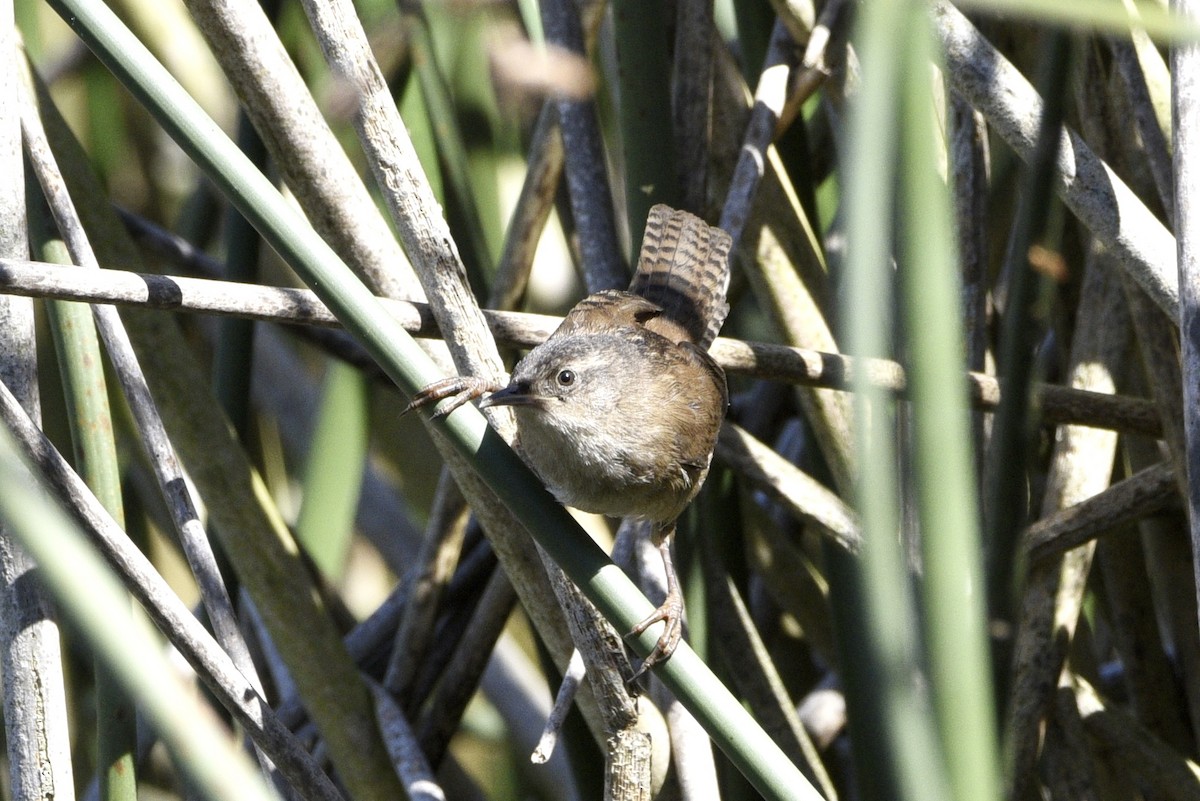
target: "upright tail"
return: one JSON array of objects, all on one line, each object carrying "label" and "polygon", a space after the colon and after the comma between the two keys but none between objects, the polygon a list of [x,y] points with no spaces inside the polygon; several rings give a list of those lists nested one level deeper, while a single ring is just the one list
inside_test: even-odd
[{"label": "upright tail", "polygon": [[663,316],[685,329],[688,339],[705,350],[717,336],[729,309],[726,297],[730,279],[729,254],[732,242],[730,235],[722,229],[710,226],[694,215],[659,203],[650,210],[638,265],[628,291],[643,297],[663,308]]}]

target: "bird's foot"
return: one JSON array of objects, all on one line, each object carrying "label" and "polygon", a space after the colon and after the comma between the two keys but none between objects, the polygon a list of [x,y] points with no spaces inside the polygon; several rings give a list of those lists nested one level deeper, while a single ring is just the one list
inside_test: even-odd
[{"label": "bird's foot", "polygon": [[433,413],[434,418],[446,416],[470,401],[478,399],[487,393],[496,391],[502,387],[497,381],[471,376],[455,376],[431,383],[415,394],[408,405],[402,410],[401,415],[406,414],[412,410],[440,404]]},{"label": "bird's foot", "polygon": [[663,621],[666,625],[655,646],[629,680],[629,684],[634,682],[652,667],[669,659],[676,649],[682,637],[683,631],[683,602],[679,592],[676,590],[669,593],[661,606],[649,616],[634,627],[627,636],[632,637],[640,635],[656,622]]}]

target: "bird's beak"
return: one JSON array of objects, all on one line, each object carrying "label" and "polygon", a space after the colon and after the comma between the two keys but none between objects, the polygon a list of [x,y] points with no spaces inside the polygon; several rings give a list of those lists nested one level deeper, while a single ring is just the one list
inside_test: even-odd
[{"label": "bird's beak", "polygon": [[479,403],[479,408],[484,408],[500,406],[534,406],[539,405],[538,399],[529,393],[526,386],[516,383],[512,383],[506,387],[489,395]]}]

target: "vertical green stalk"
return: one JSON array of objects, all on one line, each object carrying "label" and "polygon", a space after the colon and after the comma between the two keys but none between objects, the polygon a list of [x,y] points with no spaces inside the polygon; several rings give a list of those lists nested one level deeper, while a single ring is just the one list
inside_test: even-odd
[{"label": "vertical green stalk", "polygon": [[98,657],[105,663],[160,736],[197,797],[211,801],[239,798],[248,801],[276,801],[228,729],[176,676],[151,633],[150,623],[129,597],[71,519],[51,499],[48,490],[36,480],[7,429],[0,427],[0,500],[0,520],[37,562],[41,577],[65,614],[71,617]]},{"label": "vertical green stalk", "polygon": [[340,575],[354,530],[354,520],[360,490],[368,436],[367,405],[367,379],[356,369],[336,360],[330,362],[325,382],[322,402],[308,457],[304,480],[303,500],[296,526],[296,536],[325,576],[335,580]]},{"label": "vertical green stalk", "polygon": [[769,3],[760,2],[756,0],[734,0],[731,4],[736,22],[737,38],[741,48],[744,77],[752,88],[758,81],[757,71],[766,58],[773,25],[776,17]]},{"label": "vertical green stalk", "polygon": [[[59,364],[76,465],[85,482],[118,524],[125,526],[120,471],[99,341],[90,308],[85,304],[49,300],[45,306]],[[136,801],[136,773],[134,755],[136,743],[136,714],[120,684],[102,660],[95,660],[97,763],[101,801]],[[63,242],[56,237],[50,217],[32,176],[27,176],[32,247],[43,261],[71,265],[71,259]]]},{"label": "vertical green stalk", "polygon": [[[218,320],[218,335],[213,357],[212,378],[214,395],[227,416],[243,447],[248,446],[252,414],[251,379],[253,372],[253,348],[256,323],[249,319],[228,317]],[[258,232],[233,204],[226,204],[223,216],[223,246],[226,280],[253,284],[258,282],[262,239]],[[251,163],[266,174],[269,157],[267,146],[244,109],[238,109],[236,140],[239,149]],[[220,546],[219,539],[210,528],[208,532],[219,570],[231,598],[237,599],[239,588],[237,573],[230,566],[228,556]],[[273,20],[277,17],[278,0],[263,2],[264,10]]]},{"label": "vertical green stalk", "polygon": [[923,565],[922,600],[932,693],[953,797],[959,800],[998,801],[1000,793],[997,738],[987,631],[976,486],[965,373],[965,347],[960,306],[962,294],[956,262],[949,190],[937,173],[936,143],[945,139],[936,128],[929,64],[936,58],[926,16],[915,13],[903,88],[902,208],[903,265],[899,273],[911,363],[909,367],[914,435],[914,464]]},{"label": "vertical green stalk", "polygon": [[[474,294],[481,299],[486,296],[486,277],[491,275],[495,261],[470,177],[467,144],[456,115],[451,91],[435,56],[434,42],[427,13],[415,4],[412,11],[404,16],[415,70],[430,125],[434,133],[433,141],[438,153],[438,160],[447,189],[446,198],[448,209],[456,212],[463,233],[457,237],[461,245],[460,251]],[[464,24],[460,19],[456,24]]]},{"label": "vertical green stalk", "polygon": [[[986,479],[985,524],[989,613],[993,619],[1013,623],[1016,614],[1014,596],[1014,566],[1022,561],[1016,540],[1027,513],[1026,476],[1031,437],[1030,416],[1030,388],[1033,378],[1033,335],[1040,327],[1036,305],[1050,279],[1035,272],[1028,262],[1028,249],[1043,235],[1050,213],[1054,172],[1065,108],[1070,42],[1066,32],[1052,30],[1045,36],[1038,89],[1045,102],[1035,150],[1022,174],[1017,215],[1013,225],[1005,266],[1009,283],[997,361],[1005,392],[993,420],[993,430],[985,471]],[[1008,648],[998,649],[996,674],[1008,676]]]},{"label": "vertical green stalk", "polygon": [[520,18],[529,40],[539,46],[544,45],[545,39],[544,32],[542,28],[540,11],[537,0],[517,0],[516,4]]},{"label": "vertical green stalk", "polygon": [[[255,324],[252,320],[230,317],[219,320],[219,334],[214,356],[213,379],[214,393],[242,442],[246,443],[250,417],[250,379],[253,369],[253,340]],[[257,283],[258,267],[262,239],[252,225],[230,204],[227,208],[224,221],[225,278],[230,281]],[[265,144],[244,112],[238,114],[237,144],[250,161],[264,171],[268,156]]]},{"label": "vertical green stalk", "polygon": [[667,37],[662,4],[640,0],[615,0],[613,4],[614,40],[618,65],[619,121],[625,166],[625,202],[634,262],[642,239],[650,208],[657,203],[678,204],[678,190],[673,143],[670,87],[666,78],[670,73],[666,51]]},{"label": "vertical green stalk", "polygon": [[[843,671],[846,675],[855,754],[865,798],[940,799],[948,797],[944,764],[929,705],[920,685],[919,628],[912,604],[908,571],[899,540],[898,486],[893,400],[861,374],[854,375],[856,497],[865,539],[860,564],[838,560],[834,569],[847,609],[838,613]],[[894,219],[895,161],[899,146],[898,94],[913,31],[912,20],[925,11],[920,4],[876,0],[861,5],[855,34],[862,65],[862,84],[850,115],[846,203],[848,240],[844,313],[847,351],[854,356],[890,356],[893,310],[890,220]]]}]

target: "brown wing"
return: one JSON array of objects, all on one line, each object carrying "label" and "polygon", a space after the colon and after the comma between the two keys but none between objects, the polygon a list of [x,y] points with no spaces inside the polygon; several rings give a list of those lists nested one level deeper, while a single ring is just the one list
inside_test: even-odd
[{"label": "brown wing", "polygon": [[[704,372],[694,378],[695,383],[689,391],[699,398],[707,398],[711,400],[694,405],[700,414],[687,422],[688,435],[680,444],[679,456],[681,468],[686,472],[697,489],[707,471],[720,429],[728,407],[728,391],[724,372],[707,351],[690,342],[683,342],[678,345],[680,357],[692,361],[704,367]],[[717,398],[710,396],[715,391]],[[710,402],[719,399],[718,403]]]},{"label": "brown wing", "polygon": [[618,290],[605,290],[586,297],[573,307],[555,332],[553,336],[611,331],[615,328],[640,326],[664,313],[662,308],[643,297]]},{"label": "brown wing", "polygon": [[661,324],[669,320],[684,328],[687,339],[706,349],[715,338],[728,311],[726,296],[729,283],[728,256],[732,241],[730,235],[721,229],[710,226],[695,215],[660,204],[652,207],[647,223],[637,270],[628,290],[663,309],[661,318],[647,326],[676,341],[681,339],[678,332]]},{"label": "brown wing", "polygon": [[726,378],[723,368],[718,364],[708,351],[690,343],[683,343],[682,347],[694,355],[704,367],[715,387],[719,390],[721,398],[720,417],[724,418],[729,402]]}]

